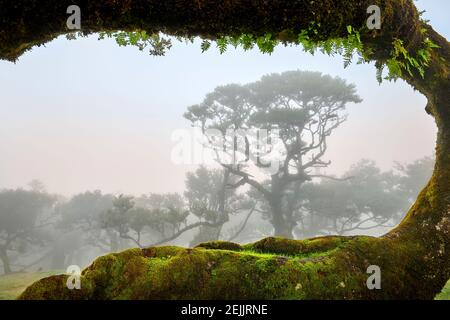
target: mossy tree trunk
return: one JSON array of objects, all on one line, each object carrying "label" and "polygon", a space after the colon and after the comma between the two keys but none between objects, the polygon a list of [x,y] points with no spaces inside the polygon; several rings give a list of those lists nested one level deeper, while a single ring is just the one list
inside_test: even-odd
[{"label": "mossy tree trunk", "polygon": [[[226,243],[205,244],[203,249],[149,248],[101,258],[84,271],[83,278],[87,285],[81,292],[73,292],[63,289],[64,277],[55,277],[36,283],[25,292],[22,298],[111,298],[118,297],[141,298],[296,298],[301,299],[324,298],[355,298],[359,299],[414,298],[432,299],[450,277],[450,47],[448,41],[421,20],[412,0],[351,1],[347,0],[323,1],[295,0],[291,1],[235,0],[224,1],[202,0],[162,1],[158,0],[130,1],[81,1],[83,32],[118,30],[132,31],[142,29],[152,32],[160,31],[181,36],[200,36],[211,39],[226,35],[253,34],[257,36],[270,33],[287,43],[314,21],[322,26],[310,41],[317,41],[348,36],[348,25],[359,29],[365,25],[367,17],[366,9],[374,3],[382,8],[382,30],[362,32],[361,37],[366,49],[371,49],[371,60],[384,64],[390,57],[393,41],[400,38],[409,52],[417,52],[428,37],[441,47],[432,52],[430,64],[423,78],[414,70],[412,75],[404,74],[402,78],[428,98],[427,112],[435,118],[438,130],[435,171],[430,181],[400,225],[383,237],[330,237],[304,241],[293,241],[270,238],[244,247]],[[1,1],[0,40],[0,58],[14,60],[32,46],[46,42],[66,32],[66,7],[78,1],[54,0]],[[368,265],[378,265],[382,271],[382,290],[368,290],[366,285]],[[114,277],[114,272],[122,272],[134,269],[132,278],[121,281]],[[253,255],[254,250],[271,253],[272,257]],[[156,262],[164,256],[163,269]],[[147,277],[149,268],[156,277]],[[129,290],[135,284],[136,290]]]}]

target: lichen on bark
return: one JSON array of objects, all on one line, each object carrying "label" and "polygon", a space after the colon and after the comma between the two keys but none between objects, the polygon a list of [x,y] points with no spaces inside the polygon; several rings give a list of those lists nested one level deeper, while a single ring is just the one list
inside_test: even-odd
[{"label": "lichen on bark", "polygon": [[[295,36],[308,28],[313,20],[322,26],[310,40],[317,43],[330,39],[342,38],[348,36],[347,25],[359,31],[367,58],[381,66],[392,59],[393,44],[399,38],[410,56],[414,57],[428,40],[439,46],[430,52],[427,68],[422,76],[418,70],[402,73],[401,77],[427,97],[426,111],[434,117],[438,128],[435,170],[433,176],[399,226],[382,237],[331,237],[299,241],[270,238],[248,245],[214,242],[191,249],[164,247],[131,250],[102,257],[82,272],[82,290],[68,290],[65,286],[66,276],[62,275],[43,279],[32,285],[21,295],[21,299],[270,299],[402,299],[409,298],[432,299],[442,288],[450,276],[450,49],[448,41],[437,33],[425,22],[421,20],[412,0],[351,1],[347,0],[310,1],[304,0],[283,1],[245,0],[216,1],[212,0],[187,0],[171,1],[149,0],[135,1],[81,0],[83,33],[123,30],[127,31],[144,30],[150,34],[157,32],[186,37],[200,36],[204,39],[218,39],[225,36],[253,35],[257,37],[269,33],[283,42],[295,42]],[[66,8],[78,1],[60,0],[18,0],[0,2],[0,41],[0,58],[14,61],[26,51],[66,33]],[[365,30],[366,8],[374,3],[382,8],[382,30]],[[369,290],[366,285],[368,265],[378,265],[382,271],[382,290]]]}]

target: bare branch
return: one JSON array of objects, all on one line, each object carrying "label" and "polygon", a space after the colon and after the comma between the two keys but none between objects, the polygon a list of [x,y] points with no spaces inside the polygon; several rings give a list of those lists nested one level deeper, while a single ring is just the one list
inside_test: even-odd
[{"label": "bare branch", "polygon": [[232,241],[238,237],[245,228],[249,219],[251,216],[255,211],[255,210],[257,203],[256,203],[251,210],[250,210],[241,226],[237,232],[231,237],[227,240],[230,241]]},{"label": "bare branch", "polygon": [[319,174],[315,174],[313,175],[307,175],[311,178],[323,178],[332,180],[337,181],[346,181],[350,180],[354,178],[354,176],[351,176],[343,178],[339,178],[331,176]]},{"label": "bare branch", "polygon": [[182,235],[184,233],[195,228],[202,226],[215,227],[219,227],[224,224],[224,221],[220,221],[215,223],[204,222],[200,222],[194,223],[180,230],[171,236],[168,237],[151,244],[145,246],[143,247],[148,247],[160,245],[167,242],[175,239]]}]

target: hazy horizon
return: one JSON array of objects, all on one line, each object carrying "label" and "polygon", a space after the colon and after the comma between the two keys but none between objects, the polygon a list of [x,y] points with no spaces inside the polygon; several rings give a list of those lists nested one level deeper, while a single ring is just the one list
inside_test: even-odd
[{"label": "hazy horizon", "polygon": [[[133,47],[121,48],[112,40],[98,41],[96,35],[71,41],[61,37],[43,47],[35,48],[23,56],[18,63],[0,62],[0,84],[3,89],[0,110],[0,189],[26,186],[32,179],[38,179],[45,184],[49,192],[67,195],[98,189],[110,193],[142,194],[147,193],[181,192],[184,188],[185,173],[197,167],[176,165],[170,162],[172,147],[171,134],[176,129],[189,128],[190,124],[182,116],[188,106],[201,102],[206,94],[217,86],[232,83],[247,83],[255,81],[265,74],[293,70],[310,70],[341,77],[356,85],[358,93],[364,101],[360,104],[348,106],[349,119],[329,138],[329,149],[324,159],[333,161],[326,173],[342,174],[350,165],[363,158],[372,159],[384,170],[390,169],[395,161],[409,162],[434,153],[436,129],[433,119],[424,112],[426,99],[403,81],[377,83],[374,66],[353,64],[344,70],[342,57],[338,56],[332,58],[319,54],[312,56],[303,52],[300,47],[278,47],[272,55],[265,55],[255,50],[244,52],[230,48],[223,56],[214,48],[202,54],[199,42],[190,45],[174,42],[173,48],[163,57],[154,57]],[[448,37],[450,33],[450,23],[446,15],[450,8],[449,1],[417,1],[418,8],[427,10],[425,16],[442,35]]]}]

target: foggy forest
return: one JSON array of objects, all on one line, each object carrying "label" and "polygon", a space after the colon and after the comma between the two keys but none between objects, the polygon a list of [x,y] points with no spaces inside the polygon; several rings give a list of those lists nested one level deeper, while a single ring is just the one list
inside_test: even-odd
[{"label": "foggy forest", "polygon": [[[334,1],[333,15],[324,3],[306,7],[299,16],[280,18],[305,0],[283,5],[266,4],[256,9],[252,1],[217,6],[214,1],[182,9],[174,2],[163,6],[153,1],[112,4],[104,0],[86,8],[49,0],[34,14],[0,2],[0,47],[0,299],[397,299],[450,299],[449,228],[449,86],[448,1],[384,1],[381,13],[382,25],[375,24],[370,30],[365,0],[351,5],[347,12],[341,1]],[[382,274],[382,287],[366,288],[367,271],[375,265]],[[82,288],[65,288],[68,275],[77,273]],[[147,5],[159,14],[137,12]],[[44,27],[33,19],[49,17]],[[7,19],[21,15],[22,24]],[[163,17],[171,12],[180,20]],[[256,18],[246,20],[250,11]],[[398,10],[411,13],[398,16]]]}]

